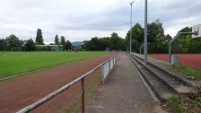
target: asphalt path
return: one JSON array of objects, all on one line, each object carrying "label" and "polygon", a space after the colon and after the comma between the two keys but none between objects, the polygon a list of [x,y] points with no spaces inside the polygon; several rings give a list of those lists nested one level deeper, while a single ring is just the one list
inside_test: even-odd
[{"label": "asphalt path", "polygon": [[152,96],[145,85],[144,84],[137,70],[134,66],[129,58],[126,53],[121,53],[117,59],[117,63],[114,69],[109,76],[108,80],[106,81],[104,85],[102,85],[94,95],[92,100],[86,105],[86,113],[166,113],[166,111],[162,109],[161,110],[160,104],[153,99]]}]

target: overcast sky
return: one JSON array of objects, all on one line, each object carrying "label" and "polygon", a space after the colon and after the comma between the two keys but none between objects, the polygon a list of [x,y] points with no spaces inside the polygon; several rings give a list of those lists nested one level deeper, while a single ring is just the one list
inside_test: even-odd
[{"label": "overcast sky", "polygon": [[[74,41],[78,41],[89,40],[93,37],[107,37],[111,36],[112,32],[118,33],[120,37],[125,38],[127,32],[129,28],[130,16],[130,8],[129,2],[133,0],[0,0],[0,38],[6,38],[11,34],[15,34],[19,39],[23,40],[27,40],[31,38],[35,40],[37,29],[40,28],[45,42],[54,42],[54,38],[57,33],[59,36],[64,36],[66,40]],[[170,34],[171,36],[175,36],[178,31],[184,27],[188,26],[191,27],[196,25],[201,24],[201,0],[148,0],[148,22],[152,22],[159,18],[162,23],[166,34]],[[133,7],[133,17],[132,21],[133,25],[139,22],[143,28],[144,26],[144,0],[135,0]]]}]

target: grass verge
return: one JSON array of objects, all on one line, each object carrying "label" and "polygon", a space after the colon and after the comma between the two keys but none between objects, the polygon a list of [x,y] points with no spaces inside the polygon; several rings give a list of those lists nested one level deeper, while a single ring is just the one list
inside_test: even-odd
[{"label": "grass verge", "polygon": [[172,113],[201,113],[201,94],[196,94],[198,95],[185,96],[173,97],[164,105],[162,105],[167,107],[169,112]]},{"label": "grass verge", "polygon": [[[163,106],[167,107],[167,108],[170,113],[201,113],[201,89],[199,89],[197,93],[197,94],[190,95],[186,96],[177,96],[170,98],[171,99],[167,101]],[[196,70],[188,67],[180,66],[173,66],[173,69],[184,74],[185,75],[192,77],[196,79],[201,79],[201,71]]]},{"label": "grass verge", "polygon": [[196,70],[188,67],[180,66],[173,66],[173,69],[186,75],[189,76],[193,77],[197,79],[201,79],[201,71]]}]

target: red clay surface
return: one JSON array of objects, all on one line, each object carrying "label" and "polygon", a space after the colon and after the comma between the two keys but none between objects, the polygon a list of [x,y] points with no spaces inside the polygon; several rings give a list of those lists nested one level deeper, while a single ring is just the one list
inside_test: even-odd
[{"label": "red clay surface", "polygon": [[111,54],[109,54],[102,56],[77,62],[72,64],[69,64],[50,69],[23,76],[18,77],[3,81],[0,82],[0,113],[11,113],[16,112],[21,109],[33,103],[47,95],[58,89],[77,78],[81,75],[87,72],[95,67],[101,63],[107,60],[113,56],[117,54],[115,53]]},{"label": "red clay surface", "polygon": [[[182,65],[193,68],[199,70],[201,70],[201,54],[171,54],[174,56],[178,56],[179,58],[179,63]],[[150,54],[147,56],[154,58],[168,62],[168,54]]]}]

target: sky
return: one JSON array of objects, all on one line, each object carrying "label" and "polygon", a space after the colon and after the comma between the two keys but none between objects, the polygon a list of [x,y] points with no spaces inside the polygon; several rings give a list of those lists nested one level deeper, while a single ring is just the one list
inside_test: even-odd
[{"label": "sky", "polygon": [[[76,41],[90,40],[93,37],[110,37],[113,32],[117,32],[120,37],[125,38],[127,32],[128,32],[130,24],[130,15],[131,7],[129,3],[133,0],[0,0],[0,39],[8,37],[10,34],[14,34],[16,36],[21,40],[27,40],[31,38],[35,41],[36,33],[38,28],[42,29],[42,33],[45,44],[46,43],[54,42],[55,35],[64,36],[66,40],[70,40],[71,42]],[[169,34],[174,37],[178,31],[187,26],[191,27],[196,25],[201,24],[201,0],[148,0],[148,24],[158,19],[163,23],[163,27],[165,31],[165,34]],[[132,7],[132,26],[138,23],[144,28],[144,18],[145,0],[134,0]]]}]

